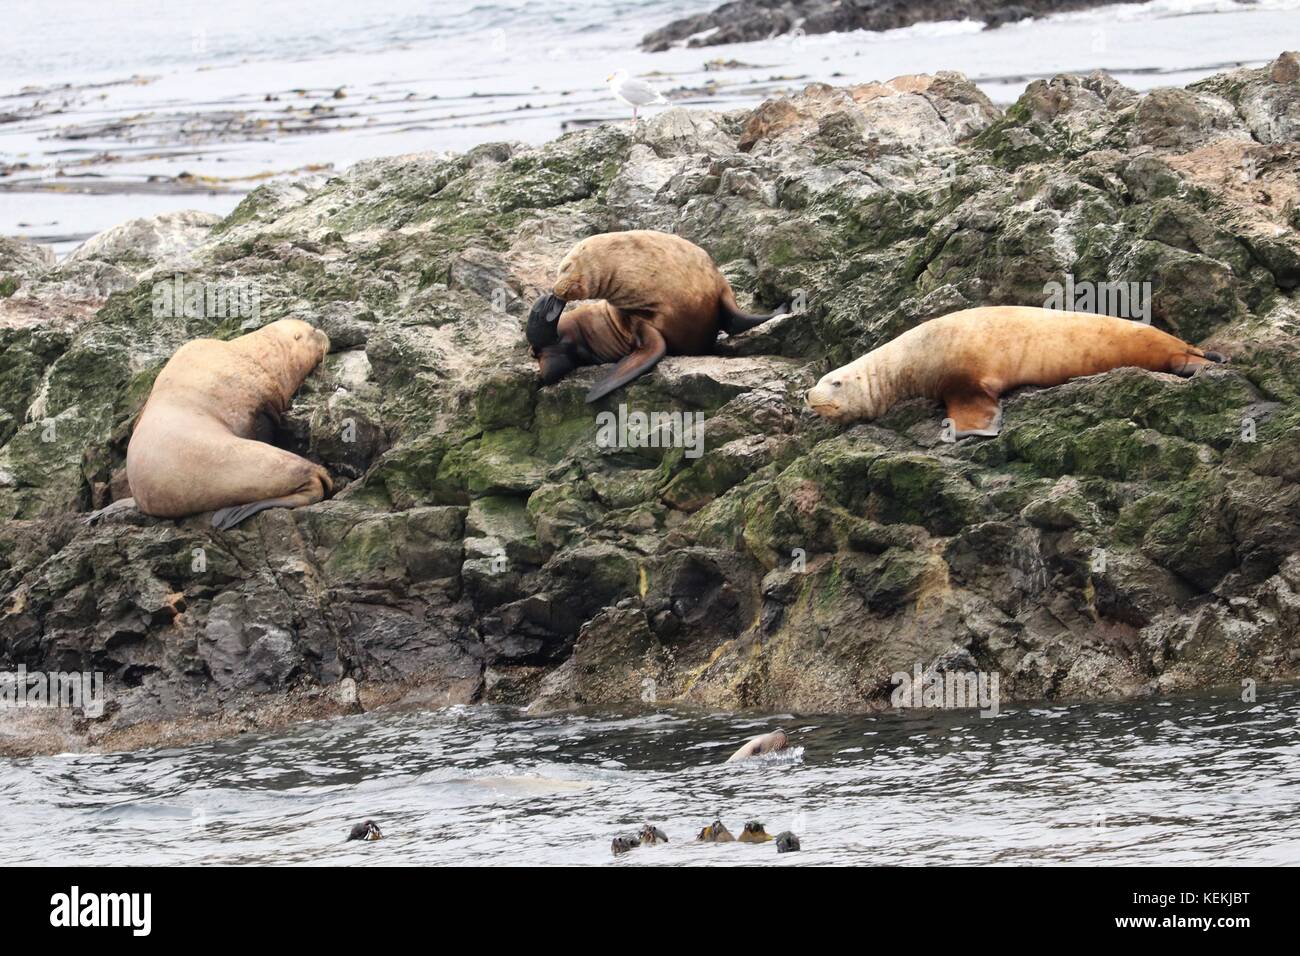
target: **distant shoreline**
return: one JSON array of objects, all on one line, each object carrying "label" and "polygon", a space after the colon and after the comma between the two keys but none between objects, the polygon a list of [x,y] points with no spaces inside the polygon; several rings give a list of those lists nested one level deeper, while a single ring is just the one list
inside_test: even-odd
[{"label": "distant shoreline", "polygon": [[770,0],[731,0],[711,12],[680,18],[646,35],[640,43],[648,52],[662,52],[677,44],[700,47],[761,40],[782,36],[812,35],[859,30],[879,32],[926,23],[969,20],[983,22],[988,30],[1025,19],[1119,4],[1138,4],[1147,0],[1015,0],[1011,4],[998,0],[879,0],[867,6],[840,0],[788,0],[774,5]]}]

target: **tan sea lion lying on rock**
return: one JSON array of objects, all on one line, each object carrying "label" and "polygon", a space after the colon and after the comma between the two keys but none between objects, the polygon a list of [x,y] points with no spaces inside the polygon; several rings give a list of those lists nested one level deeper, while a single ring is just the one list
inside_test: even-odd
[{"label": "tan sea lion lying on rock", "polygon": [[808,405],[821,416],[840,422],[877,419],[898,402],[920,396],[944,402],[956,436],[999,434],[1001,414],[1000,394],[1022,385],[1053,386],[1074,378],[1130,366],[1190,377],[1199,368],[1227,360],[1216,353],[1204,351],[1162,331],[1139,322],[1102,315],[1015,306],[997,306],[960,311],[924,322],[858,359],[825,375],[807,394]]},{"label": "tan sea lion lying on rock", "polygon": [[268,443],[296,391],[329,351],[329,337],[304,321],[285,319],[229,341],[199,339],[183,345],[164,366],[137,421],[127,450],[127,475],[135,503],[144,514],[171,519],[213,510],[212,526],[224,530],[267,508],[304,506],[322,500],[332,492],[332,481],[325,468]]},{"label": "tan sea lion lying on rock", "polygon": [[[678,236],[647,229],[596,235],[578,242],[562,260],[552,292],[539,298],[529,316],[526,335],[545,384],[554,384],[578,366],[617,362],[615,369],[588,392],[586,402],[593,402],[651,370],[666,355],[698,355],[712,353],[719,330],[734,335],[757,326],[773,316],[749,315],[738,309],[732,289],[706,251]],[[564,313],[565,303],[586,300]]]}]

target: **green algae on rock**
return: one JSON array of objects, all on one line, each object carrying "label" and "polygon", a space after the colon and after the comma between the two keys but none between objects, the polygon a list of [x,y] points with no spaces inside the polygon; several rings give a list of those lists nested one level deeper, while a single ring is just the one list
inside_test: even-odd
[{"label": "green algae on rock", "polygon": [[[1292,677],[1300,663],[1300,106],[1294,53],[1263,68],[1231,71],[1184,89],[1135,94],[1104,74],[1037,81],[1004,113],[957,73],[807,91],[729,115],[671,109],[634,129],[602,125],[536,148],[494,143],[459,156],[418,155],[363,162],[341,175],[255,189],[225,221],[183,216],[111,229],[64,263],[19,243],[0,245],[0,667],[103,670],[113,704],[96,720],[64,711],[0,725],[0,749],[12,752],[150,745],[348,711],[332,692],[344,676],[358,681],[363,705],[492,702],[546,708],[648,702],[827,711],[889,707],[889,675],[914,668],[999,672],[1005,699],[1130,695]],[[943,312],[983,304],[1043,304],[1046,282],[1150,282],[1152,322],[1233,359],[1189,380],[1129,368],[1007,397],[999,437],[944,442],[937,405],[909,401],[875,422],[837,429],[802,409],[802,392],[824,372]],[[214,532],[201,517],[166,523],[127,511],[86,526],[78,516],[125,493],[120,474],[131,425],[159,368],[182,342],[291,316],[322,326],[337,349],[299,392],[278,440],[329,468],[340,483],[335,498],[305,509],[266,512],[230,534]],[[707,249],[755,311],[791,301],[796,312],[719,345],[718,356],[674,357],[594,410],[581,400],[599,369],[541,388],[522,333],[525,311],[573,242],[604,230],[671,229]],[[597,441],[596,412],[702,413],[701,457],[677,447],[607,447]],[[257,317],[156,316],[149,290],[178,274],[198,282],[254,284]]]}]

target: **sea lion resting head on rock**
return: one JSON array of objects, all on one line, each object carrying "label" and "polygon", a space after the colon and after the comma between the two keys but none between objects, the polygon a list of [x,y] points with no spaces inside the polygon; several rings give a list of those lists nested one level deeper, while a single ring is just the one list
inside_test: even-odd
[{"label": "sea lion resting head on rock", "polygon": [[856,360],[825,375],[807,394],[808,405],[821,416],[839,422],[877,419],[896,403],[917,396],[943,401],[956,436],[999,434],[1001,414],[1000,394],[1022,385],[1054,386],[1073,378],[1130,366],[1189,376],[1202,367],[1226,360],[1143,323],[1109,316],[1026,307],[1004,306],[964,310],[924,322]]},{"label": "sea lion resting head on rock", "polygon": [[213,527],[226,529],[266,508],[304,506],[324,499],[333,489],[326,469],[269,443],[296,390],[329,350],[329,337],[306,322],[285,319],[229,341],[199,339],[183,345],[164,366],[137,421],[127,450],[127,474],[134,500],[143,513],[171,519],[213,510]]},{"label": "sea lion resting head on rock", "polygon": [[[578,242],[562,260],[552,291],[534,304],[526,327],[527,338],[545,384],[554,384],[579,366],[617,362],[615,369],[587,393],[586,402],[593,402],[649,371],[665,354],[698,355],[712,352],[719,330],[733,335],[755,327],[772,316],[745,314],[738,309],[732,289],[706,251],[678,236],[646,229],[596,235]],[[564,313],[565,303],[586,300]]]}]

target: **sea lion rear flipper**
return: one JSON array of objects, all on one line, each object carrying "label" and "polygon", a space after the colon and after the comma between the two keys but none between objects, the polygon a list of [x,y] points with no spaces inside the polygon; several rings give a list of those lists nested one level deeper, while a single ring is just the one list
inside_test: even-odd
[{"label": "sea lion rear flipper", "polygon": [[293,497],[267,499],[238,506],[232,506],[219,509],[213,513],[211,523],[213,528],[220,530],[229,530],[251,517],[264,510],[279,507],[292,507],[296,502]]},{"label": "sea lion rear flipper", "polygon": [[1190,377],[1202,368],[1214,364],[1227,362],[1224,356],[1216,352],[1204,352],[1203,354],[1183,353],[1174,356],[1170,363],[1170,372],[1185,377]]},{"label": "sea lion rear flipper", "polygon": [[969,436],[995,436],[1000,433],[1001,417],[1001,404],[998,398],[983,392],[949,396],[945,398],[947,417],[951,422],[957,438]]},{"label": "sea lion rear flipper", "polygon": [[754,328],[766,322],[770,319],[789,312],[789,305],[783,305],[769,315],[748,314],[741,311],[734,305],[734,300],[730,301],[725,295],[720,303],[720,328],[729,335],[736,335]]},{"label": "sea lion rear flipper", "polygon": [[588,403],[593,403],[618,388],[634,380],[652,369],[665,356],[667,349],[666,343],[659,331],[652,326],[642,324],[640,330],[640,346],[638,350],[626,356],[618,363],[613,371],[589,390],[584,400]]}]

